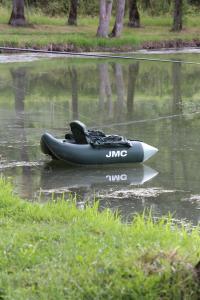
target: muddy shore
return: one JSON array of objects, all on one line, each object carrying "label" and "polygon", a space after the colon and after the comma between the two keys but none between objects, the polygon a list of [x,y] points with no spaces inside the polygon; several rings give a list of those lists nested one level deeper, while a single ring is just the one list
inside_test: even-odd
[{"label": "muddy shore", "polygon": [[[136,46],[137,45],[124,45],[116,47],[80,47],[73,44],[53,44],[53,43],[43,46],[34,45],[34,43],[30,48],[30,43],[29,45],[21,45],[22,48],[26,48],[29,49],[31,48],[37,50],[53,51],[80,52],[127,52],[141,50],[148,50],[169,49],[173,49],[190,48],[194,47],[196,48],[200,47],[200,40],[193,39],[189,41],[184,40],[180,39],[179,39],[174,40],[152,41],[148,41]],[[12,52],[18,52],[16,51],[4,50],[0,50],[0,52],[8,53]],[[4,47],[14,47],[16,46],[10,44],[6,45],[5,44],[1,46]],[[19,44],[17,48],[21,48]]]}]

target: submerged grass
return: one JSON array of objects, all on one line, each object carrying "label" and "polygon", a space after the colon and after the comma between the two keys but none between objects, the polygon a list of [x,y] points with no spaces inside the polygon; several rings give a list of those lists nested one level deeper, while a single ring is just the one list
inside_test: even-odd
[{"label": "submerged grass", "polygon": [[151,216],[147,217],[140,215],[134,217],[131,225],[121,224],[120,217],[107,210],[99,213],[97,204],[84,210],[78,210],[74,201],[52,201],[46,204],[33,204],[23,201],[13,194],[12,187],[8,182],[1,178],[0,183],[0,299],[135,299],[198,299],[198,284],[194,269],[194,265],[200,260],[200,238],[198,228],[192,229],[189,233],[183,228],[178,228],[172,225],[170,218],[154,223]]}]

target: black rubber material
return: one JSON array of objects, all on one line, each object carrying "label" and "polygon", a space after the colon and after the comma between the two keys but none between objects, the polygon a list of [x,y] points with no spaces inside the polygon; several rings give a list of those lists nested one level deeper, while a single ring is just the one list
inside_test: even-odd
[{"label": "black rubber material", "polygon": [[142,145],[140,141],[128,141],[131,143],[131,147],[127,148],[125,147],[101,148],[97,149],[93,148],[90,144],[77,144],[73,143],[69,140],[63,140],[54,138],[51,134],[46,133],[41,136],[41,148],[42,152],[50,156],[54,159],[62,160],[69,163],[78,164],[84,164],[88,165],[93,164],[93,165],[98,164],[126,163],[137,162],[142,162],[144,158],[144,154]]}]

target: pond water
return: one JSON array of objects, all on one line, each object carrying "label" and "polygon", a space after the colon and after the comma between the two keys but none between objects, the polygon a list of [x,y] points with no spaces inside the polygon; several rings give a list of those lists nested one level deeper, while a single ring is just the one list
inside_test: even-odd
[{"label": "pond water", "polygon": [[[58,196],[68,199],[72,195],[76,195],[78,205],[81,209],[89,202],[93,202],[95,198],[99,199],[100,208],[108,207],[114,210],[119,210],[125,219],[130,218],[135,212],[141,212],[145,209],[151,209],[153,216],[158,217],[171,213],[175,219],[187,222],[197,225],[200,221],[200,102],[200,65],[179,63],[168,63],[128,60],[64,58],[38,57],[34,55],[4,55],[0,54],[0,173],[7,177],[11,177],[14,185],[15,192],[29,201],[47,201]],[[58,137],[63,137],[67,130],[69,122],[74,119],[78,119],[87,124],[88,127],[101,129],[107,133],[114,133],[141,140],[159,149],[158,153],[143,165],[134,164],[93,167],[73,167],[57,163],[53,163],[41,153],[39,143],[42,133],[47,131]],[[152,53],[147,56],[186,61],[200,61],[200,54],[184,53],[156,54]],[[139,53],[140,56],[146,57],[146,53]]]}]

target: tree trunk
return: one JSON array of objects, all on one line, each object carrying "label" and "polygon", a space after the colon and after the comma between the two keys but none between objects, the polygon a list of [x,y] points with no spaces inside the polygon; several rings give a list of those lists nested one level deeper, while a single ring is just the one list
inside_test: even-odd
[{"label": "tree trunk", "polygon": [[110,35],[112,37],[120,37],[123,27],[123,22],[125,7],[125,0],[118,0],[117,3],[117,10],[115,23],[112,31]]},{"label": "tree trunk", "polygon": [[182,16],[183,4],[183,0],[174,0],[174,17],[173,22],[172,31],[181,31],[182,29]]},{"label": "tree trunk", "polygon": [[70,0],[70,8],[68,20],[68,25],[77,25],[77,14],[78,0]]},{"label": "tree trunk", "polygon": [[100,0],[100,9],[99,20],[99,24],[97,32],[97,37],[108,37],[109,26],[111,14],[112,8],[112,0]]},{"label": "tree trunk", "polygon": [[139,28],[140,26],[140,17],[137,5],[137,0],[129,0],[129,21],[128,26],[130,27]]},{"label": "tree trunk", "polygon": [[13,6],[11,16],[8,24],[12,25],[13,26],[23,26],[27,25],[27,24],[24,13],[24,0],[13,0]]},{"label": "tree trunk", "polygon": [[200,261],[196,264],[195,268],[195,272],[196,272],[199,283],[200,283]]}]

